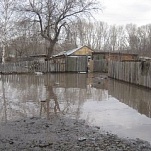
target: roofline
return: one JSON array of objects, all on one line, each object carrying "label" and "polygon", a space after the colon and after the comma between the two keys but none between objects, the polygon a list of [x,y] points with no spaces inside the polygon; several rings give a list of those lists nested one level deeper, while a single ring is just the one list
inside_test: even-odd
[{"label": "roofline", "polygon": [[134,55],[138,56],[138,54],[131,53],[127,53],[117,52],[92,52],[92,56],[94,54],[116,54],[121,55],[119,54],[124,55]]},{"label": "roofline", "polygon": [[[77,48],[75,48],[76,50],[68,55],[69,56],[73,53],[83,48],[83,47],[87,47],[89,49],[93,52],[94,52],[91,48],[85,45]],[[65,52],[69,53],[67,52],[70,51],[75,50],[73,49],[72,50],[68,50]]]},{"label": "roofline", "polygon": [[[88,47],[87,48],[92,50],[93,53],[94,51],[94,50],[88,46],[84,45],[85,46],[81,46],[80,49],[84,47]],[[78,48],[78,50],[79,50],[79,49]]]},{"label": "roofline", "polygon": [[31,55],[28,57],[47,57],[47,55],[45,54],[41,54],[37,55]]},{"label": "roofline", "polygon": [[52,58],[61,58],[67,56],[63,54],[62,55],[52,56]]}]

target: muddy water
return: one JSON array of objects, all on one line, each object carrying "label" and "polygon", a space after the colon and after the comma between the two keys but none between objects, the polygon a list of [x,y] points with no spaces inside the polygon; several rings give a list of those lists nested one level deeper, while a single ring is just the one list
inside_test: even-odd
[{"label": "muddy water", "polygon": [[14,120],[25,117],[31,117],[36,116],[45,117],[50,119],[52,114],[64,114],[64,115],[79,119],[79,118],[87,120],[91,125],[99,126],[102,130],[106,130],[119,135],[123,137],[140,138],[151,142],[150,131],[151,133],[151,90],[141,88],[117,81],[109,79],[104,78],[104,75],[96,74],[48,74],[44,75],[6,75],[1,76],[0,83],[0,122],[6,122],[9,120]]}]

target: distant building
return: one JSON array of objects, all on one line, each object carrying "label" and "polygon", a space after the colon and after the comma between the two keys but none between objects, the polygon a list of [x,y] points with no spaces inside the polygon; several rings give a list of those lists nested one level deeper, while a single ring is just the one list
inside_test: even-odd
[{"label": "distant building", "polygon": [[108,72],[108,61],[137,61],[138,59],[138,54],[129,54],[125,53],[109,52],[92,52],[93,68],[93,70],[91,71],[96,72]]},{"label": "distant building", "polygon": [[138,60],[138,54],[123,53],[111,52],[92,52],[92,59],[95,60],[99,60],[104,59],[108,61],[110,60],[117,61],[133,61]]}]

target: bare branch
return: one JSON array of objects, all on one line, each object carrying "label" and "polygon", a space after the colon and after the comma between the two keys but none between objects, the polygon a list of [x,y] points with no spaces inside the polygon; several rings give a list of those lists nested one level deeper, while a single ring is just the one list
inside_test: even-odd
[{"label": "bare branch", "polygon": [[[59,37],[61,31],[64,26],[69,23],[70,20],[74,20],[83,15],[91,15],[91,12],[99,9],[97,4],[99,4],[94,0],[88,0],[84,1],[80,0],[44,0],[46,1],[40,0],[29,0],[29,2],[28,4],[24,6],[23,11],[27,13],[28,13],[29,17],[32,17],[29,15],[33,14],[37,17],[32,20],[38,23],[39,23],[41,34],[42,37],[49,41],[49,43],[53,43],[49,46],[53,48]],[[54,50],[49,50],[52,51]]]}]

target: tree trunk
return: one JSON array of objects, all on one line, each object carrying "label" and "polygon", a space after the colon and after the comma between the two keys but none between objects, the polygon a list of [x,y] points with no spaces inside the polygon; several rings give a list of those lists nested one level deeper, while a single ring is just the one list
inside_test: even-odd
[{"label": "tree trunk", "polygon": [[6,49],[5,51],[5,46],[3,44],[2,56],[2,62],[4,65],[5,61],[5,55]]},{"label": "tree trunk", "polygon": [[47,58],[48,60],[51,56],[52,57],[53,52],[54,50],[55,42],[50,42],[49,40],[49,46],[47,52]]}]

